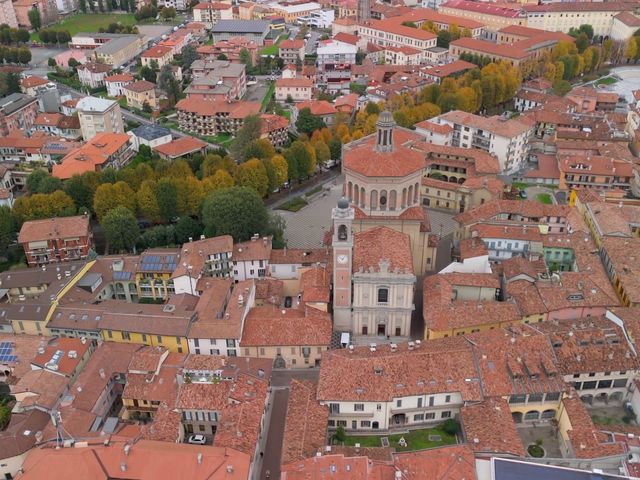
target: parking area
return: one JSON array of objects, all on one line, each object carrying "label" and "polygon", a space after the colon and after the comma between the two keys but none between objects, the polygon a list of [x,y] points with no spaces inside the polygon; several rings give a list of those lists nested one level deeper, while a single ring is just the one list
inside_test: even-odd
[{"label": "parking area", "polygon": [[258,79],[256,83],[252,85],[248,85],[244,100],[248,101],[261,103],[269,87],[269,81],[262,79]]}]

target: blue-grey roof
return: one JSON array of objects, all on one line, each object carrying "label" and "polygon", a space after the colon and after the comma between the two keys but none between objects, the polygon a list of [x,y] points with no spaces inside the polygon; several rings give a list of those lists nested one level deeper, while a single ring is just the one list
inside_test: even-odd
[{"label": "blue-grey roof", "polygon": [[227,32],[240,34],[245,33],[255,33],[262,34],[269,29],[270,22],[263,20],[219,20],[213,27],[211,31],[213,33],[227,33]]},{"label": "blue-grey roof", "polygon": [[494,463],[494,469],[493,480],[531,480],[536,479],[569,480],[620,480],[627,477],[603,473],[596,473],[589,471],[533,463],[524,461],[508,459],[496,458],[491,459]]},{"label": "blue-grey roof", "polygon": [[156,125],[142,125],[131,130],[136,137],[142,138],[148,141],[154,140],[171,134],[170,130]]},{"label": "blue-grey roof", "polygon": [[38,100],[33,97],[20,93],[14,93],[0,99],[0,108],[5,115],[9,115]]}]

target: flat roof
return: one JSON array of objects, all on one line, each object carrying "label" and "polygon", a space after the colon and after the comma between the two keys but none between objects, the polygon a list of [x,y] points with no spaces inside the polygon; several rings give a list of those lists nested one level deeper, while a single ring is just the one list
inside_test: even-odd
[{"label": "flat roof", "polygon": [[228,32],[241,34],[244,33],[259,33],[261,34],[265,32],[269,29],[270,22],[262,20],[219,20],[213,27],[211,30],[212,33],[224,33]]}]

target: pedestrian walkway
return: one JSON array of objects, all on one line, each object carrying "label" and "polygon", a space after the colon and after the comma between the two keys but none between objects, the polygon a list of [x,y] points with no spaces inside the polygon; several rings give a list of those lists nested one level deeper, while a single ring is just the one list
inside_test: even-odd
[{"label": "pedestrian walkway", "polygon": [[331,209],[336,206],[338,201],[342,195],[342,182],[338,180],[334,180],[324,185],[325,189],[324,193],[315,198],[311,203],[298,212],[277,211],[277,213],[283,217],[286,223],[285,234],[288,248],[319,248],[323,247],[323,241],[325,233],[331,229]]}]

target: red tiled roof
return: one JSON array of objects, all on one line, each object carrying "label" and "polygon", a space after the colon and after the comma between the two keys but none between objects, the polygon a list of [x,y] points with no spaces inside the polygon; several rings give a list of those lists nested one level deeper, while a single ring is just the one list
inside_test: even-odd
[{"label": "red tiled roof", "polygon": [[331,115],[337,113],[337,111],[334,105],[325,100],[310,100],[301,102],[296,105],[298,112],[305,108],[309,108],[312,115],[322,116],[325,115]]},{"label": "red tiled roof", "polygon": [[30,88],[42,85],[45,85],[49,83],[49,80],[41,77],[35,76],[29,76],[21,80],[21,86],[26,89],[26,88]]},{"label": "red tiled roof", "polygon": [[356,233],[354,241],[353,268],[354,274],[362,271],[366,273],[372,268],[376,271],[380,271],[380,262],[385,259],[388,263],[388,268],[390,273],[398,269],[403,273],[413,273],[413,262],[411,252],[411,243],[408,235],[384,226],[380,226],[364,231]]},{"label": "red tiled roof", "polygon": [[253,346],[329,346],[331,341],[332,322],[329,314],[309,307],[306,312],[300,309],[281,309],[275,306],[253,307],[246,318],[240,343],[242,347]]},{"label": "red tiled roof", "polygon": [[84,237],[88,235],[90,231],[88,216],[83,216],[61,217],[48,219],[28,221],[23,224],[18,237],[18,242],[21,243],[41,241],[65,238]]},{"label": "red tiled roof", "polygon": [[522,457],[526,456],[525,449],[512,417],[508,402],[501,397],[487,399],[479,404],[464,406],[461,410],[461,421],[470,446],[477,453],[487,453],[510,454]]},{"label": "red tiled roof", "polygon": [[155,90],[155,84],[151,82],[144,80],[133,82],[123,87],[127,90],[139,93],[144,92],[151,90]]},{"label": "red tiled roof", "polygon": [[352,171],[368,177],[402,177],[424,170],[424,156],[419,152],[403,144],[420,139],[419,135],[401,128],[395,128],[393,132],[394,150],[390,152],[379,152],[375,151],[376,135],[370,135],[349,145],[344,151],[344,167],[346,171]]},{"label": "red tiled roof", "polygon": [[171,53],[172,49],[168,47],[158,45],[147,50],[141,54],[141,58],[161,58]]},{"label": "red tiled roof", "polygon": [[334,35],[333,39],[339,41],[350,44],[355,45],[356,45],[359,39],[358,35],[354,35],[348,34],[344,32],[340,32],[335,35]]},{"label": "red tiled roof", "polygon": [[303,48],[304,46],[304,41],[300,39],[287,39],[282,41],[279,45],[280,50],[281,49],[294,49],[298,50]]},{"label": "red tiled roof", "polygon": [[291,382],[284,429],[284,436],[282,440],[282,456],[281,463],[285,465],[292,462],[301,461],[311,457],[326,444],[327,424],[329,413],[328,406],[320,405],[316,398],[317,384],[306,380],[299,380],[293,379]]},{"label": "red tiled roof", "polygon": [[202,149],[207,147],[207,143],[194,137],[184,136],[171,142],[153,147],[153,150],[164,156],[171,158],[175,158],[202,150]]},{"label": "red tiled roof", "polygon": [[121,74],[117,74],[105,77],[105,82],[130,82],[134,81],[134,77],[132,75],[125,73],[119,73]]},{"label": "red tiled roof", "polygon": [[200,99],[192,98],[187,98],[180,100],[176,105],[176,109],[202,116],[213,116],[222,113],[228,113],[230,118],[244,118],[249,115],[257,114],[260,110],[260,103],[255,102],[241,101],[229,103],[225,101],[204,101]]}]

